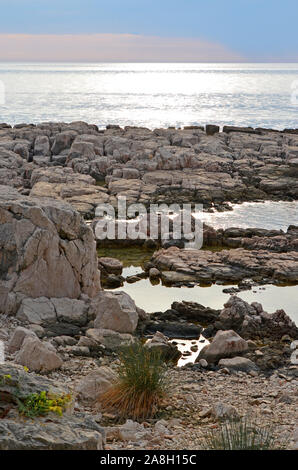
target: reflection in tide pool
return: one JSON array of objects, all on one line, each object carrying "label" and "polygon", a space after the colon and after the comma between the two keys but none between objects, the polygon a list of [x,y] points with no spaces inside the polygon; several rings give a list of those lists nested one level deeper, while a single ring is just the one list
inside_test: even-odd
[{"label": "reflection in tide pool", "polygon": [[[209,213],[204,213],[201,218],[205,223],[218,228],[238,227],[247,228],[261,228],[271,230],[282,230],[286,231],[289,225],[298,225],[298,202],[266,201],[268,202],[235,204],[232,211]],[[224,304],[229,298],[228,294],[223,293],[223,288],[236,287],[232,285],[223,286],[215,284],[210,287],[196,286],[192,288],[186,287],[166,287],[161,284],[153,285],[147,278],[132,284],[125,283],[124,287],[117,289],[127,292],[135,301],[138,306],[149,312],[166,311],[174,301],[193,301],[215,309],[222,309]],[[298,286],[283,286],[267,285],[254,287],[250,290],[237,293],[239,297],[250,303],[256,301],[262,304],[265,311],[272,313],[281,308],[298,324]],[[151,257],[152,253],[146,252],[140,248],[131,247],[123,249],[100,250],[100,256],[114,256],[124,262],[123,277],[137,274],[142,271],[141,265]]]},{"label": "reflection in tide pool", "polygon": [[[195,363],[196,360],[200,352],[206,345],[210,344],[208,340],[201,335],[198,340],[191,340],[177,339],[170,341],[177,345],[177,347],[182,354],[181,358],[177,361],[177,366],[180,367],[190,363]],[[191,350],[194,346],[196,350]]]},{"label": "reflection in tide pool", "polygon": [[[186,287],[166,287],[161,284],[153,285],[148,279],[144,279],[132,284],[125,283],[124,286],[118,289],[126,292],[133,298],[137,306],[150,313],[169,309],[174,301],[193,301],[214,309],[222,309],[225,302],[229,299],[230,295],[222,292],[225,288],[236,287],[232,285],[219,285],[215,284],[209,287],[196,286],[192,288]],[[251,290],[239,292],[237,296],[250,303],[257,301],[262,304],[265,311],[272,313],[279,309],[284,309],[287,314],[298,324],[298,286],[284,286],[267,285],[253,287]]]},{"label": "reflection in tide pool", "polygon": [[268,201],[264,202],[247,202],[240,204],[236,204],[232,205],[234,211],[229,211],[209,213],[204,213],[199,217],[203,222],[216,228],[221,228],[225,229],[230,227],[251,228],[261,228],[271,230],[282,230],[286,231],[289,225],[298,225],[298,202],[296,201],[291,202],[283,201]]}]

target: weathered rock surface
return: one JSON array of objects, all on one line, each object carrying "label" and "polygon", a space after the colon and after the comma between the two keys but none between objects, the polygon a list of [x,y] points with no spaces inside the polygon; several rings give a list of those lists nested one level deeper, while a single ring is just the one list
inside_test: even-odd
[{"label": "weathered rock surface", "polygon": [[215,325],[216,329],[232,329],[244,338],[251,339],[256,339],[269,338],[276,341],[280,340],[285,335],[289,335],[293,339],[298,339],[298,328],[288,315],[282,309],[270,314],[264,311],[262,305],[256,302],[249,304],[236,296],[231,296],[229,300],[224,306],[224,308],[221,312]]},{"label": "weathered rock surface", "polygon": [[134,337],[130,334],[124,333],[120,333],[112,330],[106,329],[102,329],[92,328],[87,330],[86,334],[88,338],[92,339],[98,346],[103,346],[108,351],[118,351],[120,347],[125,346],[130,344],[134,341]]},{"label": "weathered rock surface", "polygon": [[89,422],[83,418],[67,417],[51,417],[51,420],[44,418],[33,421],[15,421],[7,419],[0,420],[0,450],[102,450],[104,441],[102,428],[90,419]]},{"label": "weathered rock surface", "polygon": [[[297,158],[298,136],[289,129],[282,132],[272,132],[264,129],[238,128],[225,127],[223,132],[218,132],[218,126],[208,126],[205,133],[201,127],[189,127],[182,129],[156,129],[152,131],[146,128],[126,127],[109,127],[104,131],[83,122],[69,123],[43,123],[36,125],[0,128],[0,181],[22,189],[31,189],[30,174],[36,170],[69,169],[76,175],[90,176],[98,181],[106,180],[108,187],[107,194],[95,185],[89,202],[85,192],[75,196],[71,202],[84,214],[94,214],[94,205],[97,198],[115,203],[115,197],[125,193],[130,202],[200,202],[208,205],[213,202],[254,200],[259,199],[297,198],[298,191],[297,174]],[[49,181],[46,189],[56,197],[61,198],[60,189],[54,188],[55,182]],[[44,194],[44,188],[36,188],[32,190]]]},{"label": "weathered rock surface", "polygon": [[82,294],[86,294],[91,297],[95,296],[100,288],[100,280],[97,265],[96,247],[91,229],[83,223],[80,216],[70,205],[51,199],[45,199],[39,200],[22,196],[14,189],[7,186],[0,186],[0,242],[1,246],[0,297],[0,311],[4,313],[15,313],[22,298],[53,297],[66,297],[76,299]]},{"label": "weathered rock surface", "polygon": [[76,388],[77,398],[80,402],[91,405],[97,402],[102,394],[108,390],[115,379],[115,374],[112,369],[102,366],[97,369],[86,376],[77,384]]},{"label": "weathered rock surface", "polygon": [[49,392],[54,395],[62,395],[70,393],[70,389],[65,385],[38,374],[26,372],[23,366],[7,362],[0,365],[0,376],[2,380],[4,376],[10,379],[0,381],[0,401],[16,403],[15,395],[22,399],[34,393],[39,393],[43,391]]},{"label": "weathered rock surface", "polygon": [[154,351],[158,351],[166,360],[177,360],[181,357],[181,353],[178,349],[176,345],[172,344],[169,340],[169,338],[159,331],[157,331],[154,336],[145,343],[145,347],[146,347]]},{"label": "weathered rock surface", "polygon": [[[212,323],[217,320],[220,310],[211,309],[195,302],[182,301],[184,302],[173,302],[171,306],[172,310],[168,312],[175,315],[177,319],[179,318],[184,320],[198,322],[202,324],[208,324]],[[177,311],[177,314],[173,313]]]},{"label": "weathered rock surface", "polygon": [[204,231],[203,235],[204,241],[204,247],[214,247],[243,248],[247,250],[266,250],[281,253],[285,252],[298,251],[298,227],[294,225],[289,226],[286,232],[279,230],[268,230],[256,228],[242,228],[232,227],[225,229],[215,229],[204,224]]},{"label": "weathered rock surface", "polygon": [[202,358],[207,360],[208,363],[216,363],[219,359],[234,357],[242,354],[248,351],[248,347],[247,342],[236,333],[232,330],[223,331],[219,330],[216,334],[213,340],[209,345],[204,347],[201,351],[197,359],[198,360]]},{"label": "weathered rock surface", "polygon": [[48,343],[43,343],[37,338],[27,336],[24,340],[20,349],[17,354],[15,359],[16,363],[28,367],[30,371],[33,371],[42,373],[46,373],[60,368],[62,364],[62,360],[56,353],[55,348]]},{"label": "weathered rock surface", "polygon": [[120,291],[112,293],[108,292],[102,292],[98,297],[96,308],[97,314],[94,323],[95,328],[112,330],[121,333],[133,333],[137,327],[138,319],[138,314],[136,305],[129,295]]},{"label": "weathered rock surface", "polygon": [[[180,249],[176,247],[172,247],[167,249],[162,249],[154,253],[152,261],[157,268],[162,271],[166,281],[171,283],[176,282],[186,283],[191,281],[213,282],[219,280],[238,282],[246,278],[258,280],[264,278],[282,282],[298,282],[298,251],[290,251],[286,253],[278,253],[265,250],[248,250],[240,248],[215,252],[205,250],[185,249]],[[167,275],[172,273],[172,277]]]},{"label": "weathered rock surface", "polygon": [[229,371],[233,371],[237,372],[239,371],[248,373],[249,372],[258,370],[258,368],[254,362],[247,358],[241,357],[237,357],[225,359],[220,359],[218,363],[218,366],[222,368],[227,368]]},{"label": "weathered rock surface", "polygon": [[30,337],[37,338],[36,334],[31,330],[21,327],[17,327],[13,333],[12,337],[11,337],[7,347],[9,353],[12,354],[20,350],[24,341],[27,337]]},{"label": "weathered rock surface", "polygon": [[98,261],[100,270],[102,274],[112,274],[119,275],[122,273],[123,267],[123,263],[117,259],[116,258],[104,257],[99,257]]}]

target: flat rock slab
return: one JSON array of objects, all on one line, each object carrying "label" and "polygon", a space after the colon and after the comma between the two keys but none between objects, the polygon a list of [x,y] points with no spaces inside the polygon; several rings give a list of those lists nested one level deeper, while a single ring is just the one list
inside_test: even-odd
[{"label": "flat rock slab", "polygon": [[4,419],[0,421],[0,450],[103,450],[104,436],[103,429],[93,421],[82,418],[68,417],[53,417],[49,418],[39,419],[25,421],[25,420],[18,421],[14,420]]},{"label": "flat rock slab", "polygon": [[157,268],[162,272],[162,279],[169,283],[180,282],[198,281],[213,282],[218,280],[238,282],[246,278],[259,279],[265,277],[277,281],[298,283],[298,251],[292,251],[285,253],[277,253],[264,250],[247,250],[240,248],[215,252],[205,250],[187,249],[180,249],[176,247],[172,247],[167,249],[162,249],[154,253],[152,261]]},{"label": "flat rock slab", "polygon": [[15,402],[15,395],[17,394],[19,398],[24,398],[33,393],[39,393],[43,391],[50,392],[55,395],[69,394],[70,390],[67,386],[43,376],[33,373],[26,372],[23,366],[7,362],[0,365],[0,389],[0,401],[3,400],[9,402]]}]

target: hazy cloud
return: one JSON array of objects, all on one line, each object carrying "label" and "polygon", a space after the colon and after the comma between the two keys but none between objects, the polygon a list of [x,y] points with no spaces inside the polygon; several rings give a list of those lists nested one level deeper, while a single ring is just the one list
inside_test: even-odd
[{"label": "hazy cloud", "polygon": [[230,62],[237,62],[246,60],[240,55],[220,44],[199,39],[177,38],[169,38],[128,34],[48,35],[0,34],[0,61],[58,61],[123,62]]}]

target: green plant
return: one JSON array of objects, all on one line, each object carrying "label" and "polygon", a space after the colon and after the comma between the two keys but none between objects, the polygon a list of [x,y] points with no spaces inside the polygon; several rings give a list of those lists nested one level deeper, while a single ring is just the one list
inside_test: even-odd
[{"label": "green plant", "polygon": [[29,418],[33,418],[39,416],[43,416],[49,413],[49,412],[53,412],[61,416],[67,405],[71,400],[71,395],[65,394],[60,396],[52,395],[48,392],[43,391],[39,393],[31,394],[23,399],[17,398],[18,408],[20,414]]},{"label": "green plant", "polygon": [[249,419],[245,418],[238,421],[230,420],[222,424],[219,429],[214,429],[209,432],[205,439],[203,447],[209,450],[266,450],[273,449],[275,440],[271,427],[260,427],[249,420]]},{"label": "green plant", "polygon": [[109,389],[100,397],[100,401],[103,408],[110,411],[116,411],[120,418],[145,419],[154,416],[167,392],[166,367],[160,351],[153,350],[143,345],[139,341],[134,343],[122,349],[119,356],[120,362],[116,379]]},{"label": "green plant", "polygon": [[0,384],[2,385],[9,384],[12,378],[13,377],[9,374],[5,374],[5,375],[0,376]]}]

